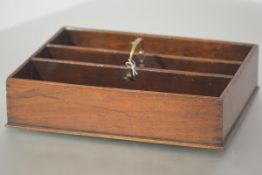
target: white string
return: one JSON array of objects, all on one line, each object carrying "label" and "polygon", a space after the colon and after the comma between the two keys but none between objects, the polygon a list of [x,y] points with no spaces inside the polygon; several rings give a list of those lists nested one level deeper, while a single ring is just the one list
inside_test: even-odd
[{"label": "white string", "polygon": [[131,69],[132,73],[132,76],[134,77],[139,74],[137,73],[136,68],[136,62],[135,64],[134,60],[128,59],[127,63],[126,61],[125,63],[127,67]]}]

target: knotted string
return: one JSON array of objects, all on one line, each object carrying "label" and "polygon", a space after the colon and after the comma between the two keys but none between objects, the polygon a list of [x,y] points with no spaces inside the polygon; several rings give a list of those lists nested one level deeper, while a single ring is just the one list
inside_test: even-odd
[{"label": "knotted string", "polygon": [[127,63],[126,61],[125,64],[130,70],[131,68],[132,76],[134,77],[139,74],[137,73],[136,68],[136,64],[134,60],[128,59]]},{"label": "knotted string", "polygon": [[[140,59],[140,64],[143,68],[144,51],[143,40],[142,38],[137,38],[137,39],[132,42],[131,41],[132,46],[131,50],[129,54],[129,57],[127,62],[125,62],[126,67],[131,70],[131,76],[133,76],[128,78],[134,79],[138,74],[138,72],[136,70],[136,64],[134,60],[133,61],[133,56],[138,46],[140,46],[140,51],[138,52],[140,56],[139,55]],[[127,75],[126,77],[128,77]]]}]

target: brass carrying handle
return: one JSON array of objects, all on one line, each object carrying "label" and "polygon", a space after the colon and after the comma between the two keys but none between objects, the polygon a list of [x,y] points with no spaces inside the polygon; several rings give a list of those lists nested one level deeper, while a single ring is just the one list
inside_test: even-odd
[{"label": "brass carrying handle", "polygon": [[136,64],[134,60],[133,61],[133,57],[138,46],[140,46],[140,49],[138,53],[139,59],[139,65],[140,67],[144,67],[144,57],[145,59],[144,52],[144,46],[143,39],[141,38],[137,38],[137,39],[132,42],[131,41],[132,46],[131,51],[130,50],[128,61],[124,63],[129,70],[124,78],[130,80],[134,80],[135,78],[138,74],[136,70]]}]

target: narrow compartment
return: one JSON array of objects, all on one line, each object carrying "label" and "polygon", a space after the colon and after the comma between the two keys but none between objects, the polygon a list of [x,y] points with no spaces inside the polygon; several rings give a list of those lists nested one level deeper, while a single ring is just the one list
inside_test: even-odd
[{"label": "narrow compartment", "polygon": [[[146,59],[145,57],[144,64],[145,68],[151,68],[173,70],[179,70],[195,72],[210,73],[223,74],[228,75],[232,75],[236,72],[240,65],[237,61],[215,61],[213,60],[209,61],[204,59],[204,60],[191,59],[179,57],[157,56],[159,55],[146,54]],[[52,59],[58,59],[72,61],[88,62],[95,63],[117,65],[124,65],[127,60],[128,56],[128,52],[118,51],[103,50],[91,48],[82,48],[69,46],[55,45],[49,45],[35,56],[37,57]],[[135,55],[134,59],[136,63],[139,63],[139,59]]]},{"label": "narrow compartment", "polygon": [[122,88],[127,89],[151,91],[171,93],[180,93],[198,95],[209,96],[213,96],[218,97],[222,92],[229,82],[231,78],[219,77],[212,77],[195,75],[191,75],[168,73],[163,73],[151,71],[144,71],[140,70],[138,71],[139,75],[135,81],[129,81],[122,79],[126,72],[126,69],[118,68],[102,67],[82,65],[67,64],[63,63],[58,63],[43,61],[35,61],[30,62],[22,68],[19,72],[15,74],[14,78],[30,79],[46,81],[66,83],[73,84],[104,87]]},{"label": "narrow compartment", "polygon": [[107,49],[117,50],[124,51],[129,51],[130,47],[130,42],[134,40],[138,37],[142,37],[144,39],[145,51],[147,53],[155,54],[172,55],[194,57],[199,57],[209,59],[233,60],[242,61],[246,57],[252,46],[247,44],[242,44],[230,42],[214,41],[195,39],[191,39],[176,37],[153,35],[133,33],[117,32],[90,30],[69,29],[65,29],[62,33],[51,42],[55,44],[69,45],[89,47]]}]

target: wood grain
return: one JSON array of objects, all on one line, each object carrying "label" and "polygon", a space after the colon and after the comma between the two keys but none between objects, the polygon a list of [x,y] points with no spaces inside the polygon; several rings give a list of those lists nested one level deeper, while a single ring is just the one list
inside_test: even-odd
[{"label": "wood grain", "polygon": [[195,97],[162,93],[124,90],[73,85],[54,83],[46,83],[42,82],[17,79],[9,79],[7,86],[9,90],[7,95],[9,107],[9,114],[8,123],[36,126],[86,132],[105,133],[119,135],[148,138],[194,143],[218,146],[221,146],[222,137],[222,130],[221,105],[217,99],[212,97],[205,97],[201,98]]}]

